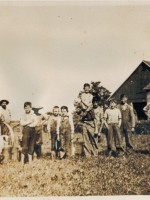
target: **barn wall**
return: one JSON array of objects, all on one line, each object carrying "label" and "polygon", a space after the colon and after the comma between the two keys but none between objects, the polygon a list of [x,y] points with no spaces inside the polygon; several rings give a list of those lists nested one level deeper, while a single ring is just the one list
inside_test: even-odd
[{"label": "barn wall", "polygon": [[146,102],[146,93],[143,89],[150,81],[150,67],[148,67],[145,63],[141,63],[141,64],[133,73],[123,84],[112,96],[118,100],[119,100],[121,94],[123,93],[127,95],[129,100],[129,102]]}]

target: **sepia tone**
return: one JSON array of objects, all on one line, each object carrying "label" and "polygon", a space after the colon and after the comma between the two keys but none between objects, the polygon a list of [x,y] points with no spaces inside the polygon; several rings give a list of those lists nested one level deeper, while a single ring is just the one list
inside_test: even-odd
[{"label": "sepia tone", "polygon": [[0,134],[0,197],[27,197],[76,196],[92,196],[141,195],[148,196],[150,192],[150,165],[149,161],[150,153],[150,110],[149,97],[150,89],[149,85],[150,81],[150,58],[149,35],[150,5],[107,4],[95,2],[91,3],[45,3],[39,2],[17,3],[13,2],[9,4],[1,3],[0,10],[0,30],[1,34],[0,43]]}]

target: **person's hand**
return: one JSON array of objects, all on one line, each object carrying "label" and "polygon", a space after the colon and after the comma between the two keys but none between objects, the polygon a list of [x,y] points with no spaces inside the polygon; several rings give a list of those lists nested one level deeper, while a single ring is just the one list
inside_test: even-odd
[{"label": "person's hand", "polygon": [[135,129],[136,128],[132,127],[131,132],[134,133]]},{"label": "person's hand", "polygon": [[4,121],[1,117],[0,119],[0,123],[3,123]]},{"label": "person's hand", "polygon": [[98,133],[94,133],[94,138],[97,138],[98,137]]}]

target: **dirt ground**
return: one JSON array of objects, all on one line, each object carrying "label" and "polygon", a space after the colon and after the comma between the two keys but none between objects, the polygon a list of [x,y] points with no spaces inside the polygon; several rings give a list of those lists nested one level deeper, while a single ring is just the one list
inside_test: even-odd
[{"label": "dirt ground", "polygon": [[36,196],[65,196],[110,195],[150,195],[150,190],[150,135],[134,135],[135,150],[128,155],[122,155],[116,158],[114,158],[104,155],[100,155],[97,157],[93,157],[88,159],[83,157],[75,157],[70,159],[58,160],[51,160],[50,151],[50,143],[48,135],[44,132],[44,138],[43,154],[42,158],[33,161],[31,165],[27,164],[23,165],[19,162],[11,161],[0,165],[0,175],[1,179],[0,184],[0,197],[14,197],[23,196],[27,197]]}]

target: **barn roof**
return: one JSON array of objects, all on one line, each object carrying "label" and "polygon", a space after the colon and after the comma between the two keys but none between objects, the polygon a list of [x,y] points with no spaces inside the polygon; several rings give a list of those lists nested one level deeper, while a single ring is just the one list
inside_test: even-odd
[{"label": "barn roof", "polygon": [[146,85],[143,89],[146,90],[150,90],[150,83]]},{"label": "barn roof", "polygon": [[145,60],[141,61],[146,64],[146,65],[150,67],[150,61],[143,61]]},{"label": "barn roof", "polygon": [[147,61],[143,60],[138,66],[131,74],[118,88],[109,98],[113,97],[113,96],[124,84],[135,72],[143,62],[150,70],[150,61]]}]

